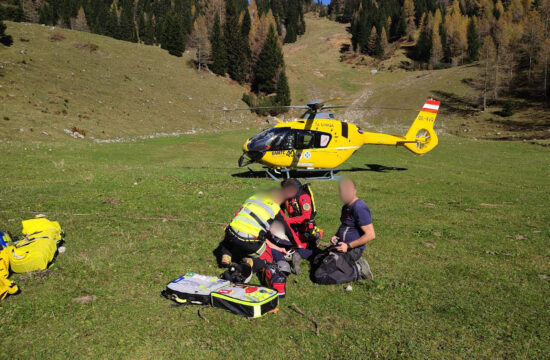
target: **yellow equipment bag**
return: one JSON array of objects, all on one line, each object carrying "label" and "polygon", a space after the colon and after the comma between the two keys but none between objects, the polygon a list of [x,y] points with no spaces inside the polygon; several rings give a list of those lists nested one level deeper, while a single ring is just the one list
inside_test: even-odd
[{"label": "yellow equipment bag", "polygon": [[17,286],[13,281],[8,280],[9,272],[9,253],[7,248],[5,248],[0,251],[0,301],[4,299],[8,295],[16,294],[19,290]]},{"label": "yellow equipment bag", "polygon": [[14,246],[8,247],[9,255],[9,259],[11,270],[16,273],[30,272],[39,270],[43,270],[49,267],[53,261],[57,251],[58,243],[62,240],[64,235],[58,222],[49,220],[45,218],[36,218],[22,221],[23,229],[23,239]]}]

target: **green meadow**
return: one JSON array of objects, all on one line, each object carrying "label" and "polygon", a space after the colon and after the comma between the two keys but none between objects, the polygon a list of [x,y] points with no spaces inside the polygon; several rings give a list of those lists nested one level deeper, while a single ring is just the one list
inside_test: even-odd
[{"label": "green meadow", "polygon": [[[546,358],[549,352],[550,322],[550,257],[549,238],[550,165],[547,147],[519,142],[476,141],[443,135],[436,150],[420,158],[401,148],[365,146],[344,165],[339,175],[349,176],[358,182],[359,195],[371,206],[377,237],[364,251],[375,276],[374,282],[358,281],[349,292],[343,285],[321,286],[311,283],[306,271],[299,277],[291,276],[279,312],[252,321],[218,309],[204,308],[199,318],[196,305],[176,307],[159,295],[167,282],[189,271],[214,275],[220,274],[212,252],[222,238],[224,226],[244,199],[256,191],[278,185],[273,181],[235,166],[242,142],[259,129],[243,130],[110,144],[96,144],[81,139],[58,142],[0,143],[0,224],[5,231],[20,232],[20,220],[42,213],[60,222],[66,233],[66,250],[51,269],[40,273],[11,275],[23,291],[0,302],[2,358],[255,358],[317,358],[338,359],[383,358]],[[340,208],[336,181],[314,181],[313,185],[319,210],[318,223],[329,237],[337,228]],[[292,303],[319,322],[320,333],[317,338],[312,322],[295,311]],[[85,295],[95,300],[81,304],[72,300]]]}]

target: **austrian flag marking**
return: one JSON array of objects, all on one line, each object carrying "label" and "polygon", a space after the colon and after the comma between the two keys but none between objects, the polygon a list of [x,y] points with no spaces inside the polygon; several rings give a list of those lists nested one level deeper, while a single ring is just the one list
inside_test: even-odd
[{"label": "austrian flag marking", "polygon": [[431,100],[427,100],[422,109],[422,111],[433,113],[437,113],[439,108],[440,103],[439,101]]}]

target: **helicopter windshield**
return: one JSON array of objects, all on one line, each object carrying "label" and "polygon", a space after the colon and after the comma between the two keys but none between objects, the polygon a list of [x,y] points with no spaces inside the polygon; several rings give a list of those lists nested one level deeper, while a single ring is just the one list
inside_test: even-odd
[{"label": "helicopter windshield", "polygon": [[283,150],[291,149],[294,144],[294,134],[291,129],[287,127],[281,128],[272,128],[264,131],[259,134],[250,140],[248,147],[249,151],[252,151]]}]

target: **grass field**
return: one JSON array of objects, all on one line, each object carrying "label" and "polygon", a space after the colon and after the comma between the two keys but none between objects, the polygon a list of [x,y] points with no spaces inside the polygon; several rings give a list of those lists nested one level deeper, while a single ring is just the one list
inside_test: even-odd
[{"label": "grass field", "polygon": [[[351,176],[358,184],[360,196],[371,206],[377,237],[364,252],[375,275],[375,281],[355,283],[351,292],[341,285],[323,286],[313,285],[306,274],[290,279],[278,313],[251,321],[211,307],[202,311],[208,322],[198,316],[196,307],[174,307],[159,295],[169,281],[189,271],[215,275],[220,273],[212,252],[222,238],[224,226],[245,199],[253,193],[277,184],[263,177],[251,177],[236,165],[243,141],[261,129],[252,115],[198,112],[202,109],[239,106],[244,88],[206,72],[198,74],[188,65],[191,53],[178,60],[157,48],[125,43],[90,34],[8,22],[8,33],[14,35],[15,45],[0,51],[0,229],[20,233],[20,221],[41,212],[60,222],[67,234],[67,250],[49,271],[11,276],[23,291],[0,302],[0,359],[57,358],[296,359],[441,358],[547,358],[550,351],[550,211],[550,159],[548,148],[523,142],[503,142],[480,140],[513,131],[496,115],[472,110],[471,100],[477,96],[463,80],[475,75],[476,67],[462,67],[431,72],[386,71],[372,75],[369,68],[337,62],[339,45],[349,37],[341,24],[308,17],[308,32],[295,44],[285,45],[287,70],[294,100],[299,104],[311,99],[345,96],[344,103],[369,104],[419,109],[428,95],[443,101],[435,126],[441,138],[437,149],[419,158],[400,148],[364,147],[345,163],[339,175]],[[376,109],[365,113],[344,112],[345,117],[371,130],[403,134],[418,112],[414,110],[399,112]],[[340,205],[335,182],[313,182],[319,213],[317,221],[329,236],[337,229]],[[293,302],[321,325],[318,338],[311,322],[293,310]],[[537,108],[521,114],[544,122],[548,117],[546,109]],[[158,133],[184,132],[199,129],[195,135],[140,139]],[[85,139],[73,139],[63,132],[75,126],[88,132]],[[96,143],[90,139],[125,139],[118,143]],[[86,295],[95,299],[85,305],[73,300]]]},{"label": "grass field", "polygon": [[[0,303],[3,358],[160,358],[300,358],[545,358],[549,351],[549,217],[548,149],[528,144],[473,141],[444,136],[438,148],[424,157],[414,157],[403,149],[375,147],[363,148],[346,165],[342,174],[352,176],[359,184],[359,193],[372,208],[377,237],[367,248],[365,255],[375,273],[376,281],[355,283],[350,293],[341,286],[316,286],[305,275],[289,279],[287,297],[281,301],[279,313],[252,321],[215,309],[203,310],[209,324],[197,316],[197,307],[173,307],[158,295],[168,281],[188,271],[219,274],[212,252],[222,237],[224,227],[206,222],[227,222],[243,200],[255,191],[276,184],[269,180],[235,176],[239,145],[246,135],[241,132],[226,132],[215,135],[198,135],[115,144],[93,144],[74,141],[48,144],[0,144],[2,178],[0,224],[9,231],[19,232],[19,221],[39,211],[61,222],[67,233],[67,251],[47,273],[13,276],[23,292]],[[340,206],[334,182],[314,182],[319,211],[318,223],[330,234],[336,229]],[[320,337],[316,337],[312,324],[289,308],[294,302],[320,323]],[[75,303],[72,298],[94,294],[98,299],[88,304]],[[408,170],[368,171],[367,163]],[[137,219],[157,217],[183,218],[197,223]]]}]

